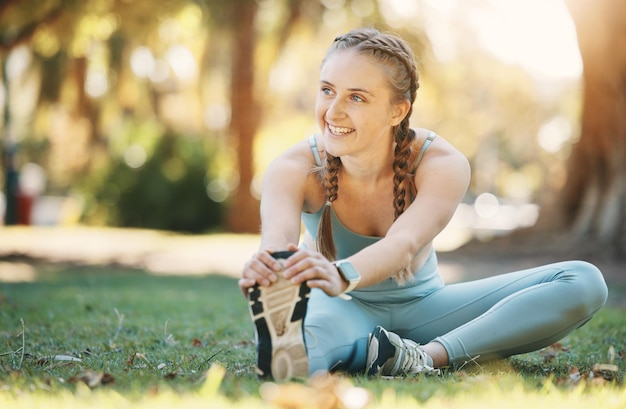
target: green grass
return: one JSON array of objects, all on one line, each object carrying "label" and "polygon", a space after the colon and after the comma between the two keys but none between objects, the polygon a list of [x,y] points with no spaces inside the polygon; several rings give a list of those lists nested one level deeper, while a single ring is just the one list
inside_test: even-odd
[{"label": "green grass", "polygon": [[[109,407],[119,407],[117,399],[128,399],[139,405],[154,406],[154,399],[164,406],[166,402],[190,407],[209,398],[225,407],[263,407],[259,394],[260,383],[254,373],[255,356],[252,327],[244,298],[240,295],[235,279],[219,276],[156,276],[141,271],[116,268],[39,266],[36,281],[21,283],[0,283],[0,408],[20,402],[26,407],[35,407],[40,399],[59,402],[59,407],[71,407],[75,403],[98,398],[98,402],[112,402]],[[441,377],[420,377],[401,380],[373,380],[359,376],[349,377],[349,384],[372,392],[373,403],[382,407],[405,406],[408,401],[431,405],[443,402],[450,407],[466,407],[477,399],[494,399],[494,394],[506,403],[517,394],[532,399],[546,399],[547,389],[556,402],[567,402],[573,392],[599,402],[626,404],[623,383],[626,347],[626,317],[622,309],[606,307],[586,325],[564,339],[560,348],[528,354],[482,366],[472,365],[460,371],[444,373]],[[601,373],[592,371],[594,364],[617,364],[618,372]],[[93,380],[92,373],[105,375],[91,391],[83,382]],[[59,356],[80,358],[80,362],[60,360]],[[575,383],[575,367],[583,380]],[[222,367],[226,370],[224,377],[216,375]]]},{"label": "green grass", "polygon": [[[115,378],[112,387],[123,392],[142,392],[146,389],[165,384],[178,390],[195,388],[212,362],[221,362],[233,376],[232,396],[247,393],[246,386],[253,386],[253,382],[243,382],[243,388],[235,387],[239,379],[252,381],[253,350],[252,333],[244,298],[239,295],[235,280],[218,276],[196,277],[167,277],[150,275],[139,271],[105,268],[78,268],[65,270],[43,269],[36,282],[0,285],[0,326],[1,352],[17,351],[22,344],[20,319],[24,321],[25,355],[20,370],[16,372],[22,353],[7,354],[0,359],[0,382],[17,381],[25,386],[50,383],[53,388],[74,388],[67,381],[89,369],[110,374]],[[83,362],[75,363],[50,359],[56,355],[78,356]]]}]

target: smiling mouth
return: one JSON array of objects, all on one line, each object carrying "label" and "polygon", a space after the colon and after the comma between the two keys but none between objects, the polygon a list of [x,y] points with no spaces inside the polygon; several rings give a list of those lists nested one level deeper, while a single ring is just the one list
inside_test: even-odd
[{"label": "smiling mouth", "polygon": [[338,127],[328,124],[328,127],[331,132],[332,133],[336,135],[345,135],[350,133],[354,131],[354,128]]}]

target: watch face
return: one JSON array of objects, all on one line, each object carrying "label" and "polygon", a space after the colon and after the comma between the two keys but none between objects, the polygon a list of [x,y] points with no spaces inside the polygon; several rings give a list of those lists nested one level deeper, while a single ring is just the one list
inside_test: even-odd
[{"label": "watch face", "polygon": [[360,275],[352,263],[348,261],[340,261],[336,263],[339,270],[347,281],[351,281],[360,279]]},{"label": "watch face", "polygon": [[286,259],[292,255],[295,254],[295,251],[289,251],[286,250],[282,251],[278,251],[271,253],[272,257],[276,259]]}]

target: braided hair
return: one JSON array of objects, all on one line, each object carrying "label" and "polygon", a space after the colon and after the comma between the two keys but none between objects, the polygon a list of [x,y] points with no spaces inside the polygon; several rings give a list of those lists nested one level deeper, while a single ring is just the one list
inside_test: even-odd
[{"label": "braided hair", "polygon": [[[393,202],[396,220],[410,204],[417,191],[409,167],[415,133],[408,125],[419,84],[419,79],[413,53],[405,41],[395,35],[382,33],[372,28],[354,29],[343,35],[336,37],[327,54],[324,63],[334,52],[351,49],[380,63],[386,72],[395,104],[408,99],[411,105],[407,115],[392,129],[395,145],[393,166],[394,176],[394,198]],[[327,151],[325,164],[320,171],[320,175],[325,194],[325,207],[321,216],[317,234],[317,247],[324,256],[331,260],[335,260],[336,254],[332,232],[330,207],[337,198],[338,186],[338,172],[341,165],[341,158],[332,156]],[[406,281],[413,275],[408,266],[395,277],[400,284]]]}]

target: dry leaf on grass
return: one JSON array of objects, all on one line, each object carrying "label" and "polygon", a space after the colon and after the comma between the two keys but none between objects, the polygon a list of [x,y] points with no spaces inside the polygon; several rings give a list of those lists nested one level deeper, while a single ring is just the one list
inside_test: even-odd
[{"label": "dry leaf on grass", "polygon": [[292,382],[281,384],[267,382],[261,385],[260,392],[262,399],[282,409],[302,409],[306,408],[329,409],[363,409],[371,400],[370,392],[363,388],[353,386],[347,379],[339,376],[327,374],[319,374],[310,378],[306,384]]},{"label": "dry leaf on grass", "polygon": [[152,368],[152,365],[150,361],[149,361],[144,353],[133,353],[126,362],[126,368],[127,370],[133,367],[139,366],[135,364],[135,360],[138,359],[144,362],[145,363],[140,366],[144,367],[148,366]]},{"label": "dry leaf on grass", "polygon": [[610,381],[616,379],[619,372],[619,366],[612,364],[595,364],[592,368],[590,373],[590,377],[592,376],[595,378],[601,378]]},{"label": "dry leaf on grass", "polygon": [[73,383],[80,382],[84,383],[92,389],[98,386],[103,385],[110,384],[115,381],[114,377],[110,374],[106,373],[98,372],[90,370],[86,370],[86,371],[69,379],[69,382]]},{"label": "dry leaf on grass", "polygon": [[178,374],[175,370],[174,372],[172,372],[165,374],[163,378],[168,380],[172,380],[177,378]]},{"label": "dry leaf on grass", "polygon": [[72,362],[82,362],[82,359],[73,356],[67,355],[53,355],[55,356],[50,356],[42,357],[37,360],[37,364],[42,366],[51,363],[51,361]]},{"label": "dry leaf on grass", "polygon": [[562,379],[560,383],[567,384],[576,385],[582,381],[588,383],[595,385],[603,385],[606,383],[617,379],[619,372],[619,366],[612,364],[595,364],[588,373],[581,373],[578,367],[573,367],[570,371],[567,379]]},{"label": "dry leaf on grass", "polygon": [[555,359],[558,354],[562,352],[568,352],[570,347],[565,347],[561,342],[557,342],[541,350],[539,354],[543,356],[544,363],[548,363]]},{"label": "dry leaf on grass", "polygon": [[569,383],[576,384],[582,379],[582,376],[581,375],[578,367],[574,367],[570,370],[569,375]]},{"label": "dry leaf on grass", "polygon": [[78,362],[82,362],[82,359],[73,356],[67,355],[56,355],[51,358],[51,359],[57,361],[65,361]]}]

